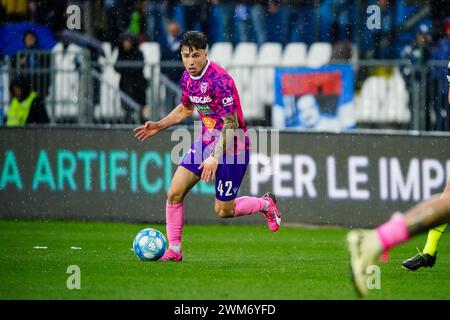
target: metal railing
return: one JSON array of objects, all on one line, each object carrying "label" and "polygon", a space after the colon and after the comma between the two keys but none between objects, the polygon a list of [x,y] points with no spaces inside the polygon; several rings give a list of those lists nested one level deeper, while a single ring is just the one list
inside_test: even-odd
[{"label": "metal railing", "polygon": [[[181,93],[177,79],[181,77],[183,69],[181,62],[163,62],[156,64],[146,64],[142,61],[130,61],[104,62],[92,61],[88,51],[83,51],[74,53],[31,51],[21,52],[12,60],[5,59],[0,65],[0,105],[6,112],[9,104],[8,84],[16,75],[20,74],[28,76],[34,89],[43,97],[52,124],[94,124],[139,123],[148,119],[157,120],[168,114],[181,100]],[[422,67],[412,65],[408,60],[353,60],[355,93],[354,99],[358,128],[417,130],[433,130],[450,131],[450,117],[447,98],[448,85],[446,81],[447,61],[430,61]],[[273,76],[276,65],[259,66],[253,65],[225,66],[235,80],[240,94],[247,121],[251,124],[270,125],[270,110],[273,103]],[[136,71],[144,77],[140,79],[125,79],[135,85],[144,80],[145,102],[139,103],[135,92],[126,92],[120,86],[120,70]],[[33,67],[21,65],[21,61],[25,61],[33,54],[38,62]]]}]

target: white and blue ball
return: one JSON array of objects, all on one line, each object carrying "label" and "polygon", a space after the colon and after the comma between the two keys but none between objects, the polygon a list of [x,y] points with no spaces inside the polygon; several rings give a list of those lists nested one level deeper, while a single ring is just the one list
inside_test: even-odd
[{"label": "white and blue ball", "polygon": [[166,249],[166,240],[163,234],[159,231],[155,229],[151,228],[146,228],[139,232],[136,236],[133,243],[133,248],[135,253],[141,260],[148,261],[153,261],[157,260],[162,257]]}]

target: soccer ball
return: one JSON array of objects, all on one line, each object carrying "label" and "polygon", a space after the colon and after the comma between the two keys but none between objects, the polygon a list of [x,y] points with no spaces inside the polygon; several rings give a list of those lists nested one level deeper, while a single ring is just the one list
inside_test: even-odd
[{"label": "soccer ball", "polygon": [[163,234],[159,231],[155,229],[151,228],[146,228],[139,232],[136,236],[133,243],[133,249],[135,253],[141,260],[148,261],[153,261],[157,260],[162,257],[166,249],[166,240]]}]

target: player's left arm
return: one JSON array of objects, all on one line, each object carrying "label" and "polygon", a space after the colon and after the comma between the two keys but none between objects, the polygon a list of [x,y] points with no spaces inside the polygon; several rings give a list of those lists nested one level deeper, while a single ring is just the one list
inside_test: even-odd
[{"label": "player's left arm", "polygon": [[231,113],[222,117],[224,124],[217,143],[216,144],[214,149],[209,157],[203,161],[199,168],[199,169],[203,168],[201,179],[207,182],[212,181],[214,178],[218,167],[219,159],[223,154],[226,149],[228,144],[234,142],[235,130],[239,128],[239,124],[236,112]]},{"label": "player's left arm", "polygon": [[202,177],[201,177],[205,182],[214,181],[220,158],[225,152],[228,145],[229,144],[234,142],[235,130],[239,128],[239,124],[237,114],[237,104],[234,94],[234,88],[235,88],[233,80],[230,76],[225,76],[217,80],[218,94],[214,97],[220,105],[217,112],[223,121],[223,126],[217,142],[214,149],[209,157],[203,161],[199,168],[203,168]]},{"label": "player's left arm", "polygon": [[227,144],[232,142],[235,135],[235,130],[239,128],[239,123],[237,118],[237,114],[234,112],[221,118],[224,122],[223,128],[219,137],[219,139],[211,155],[213,157],[217,159],[223,154],[227,146]]}]

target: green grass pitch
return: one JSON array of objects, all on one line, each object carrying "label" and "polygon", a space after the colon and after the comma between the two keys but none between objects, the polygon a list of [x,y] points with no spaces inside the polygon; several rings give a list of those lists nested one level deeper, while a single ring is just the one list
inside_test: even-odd
[{"label": "green grass pitch", "polygon": [[[357,299],[349,278],[348,258],[344,240],[347,230],[326,228],[309,229],[283,226],[277,233],[272,233],[263,225],[229,225],[185,226],[183,241],[183,263],[141,262],[131,249],[135,234],[149,225],[109,223],[12,221],[0,221],[0,299],[203,299],[211,300],[244,299],[256,300],[261,299],[293,300],[308,299]],[[421,236],[406,244],[391,251],[390,262],[381,265],[381,289],[372,291],[368,299],[450,299],[450,240],[446,234],[441,242],[437,263],[434,268],[409,273],[399,267],[401,261],[415,253],[415,248],[423,245],[426,236]],[[67,267],[76,264],[80,269],[81,289],[68,290],[66,283],[68,278]],[[164,232],[166,227],[159,225],[150,225]],[[49,249],[32,249],[36,246],[45,246]],[[72,247],[82,248],[75,251]]]}]

